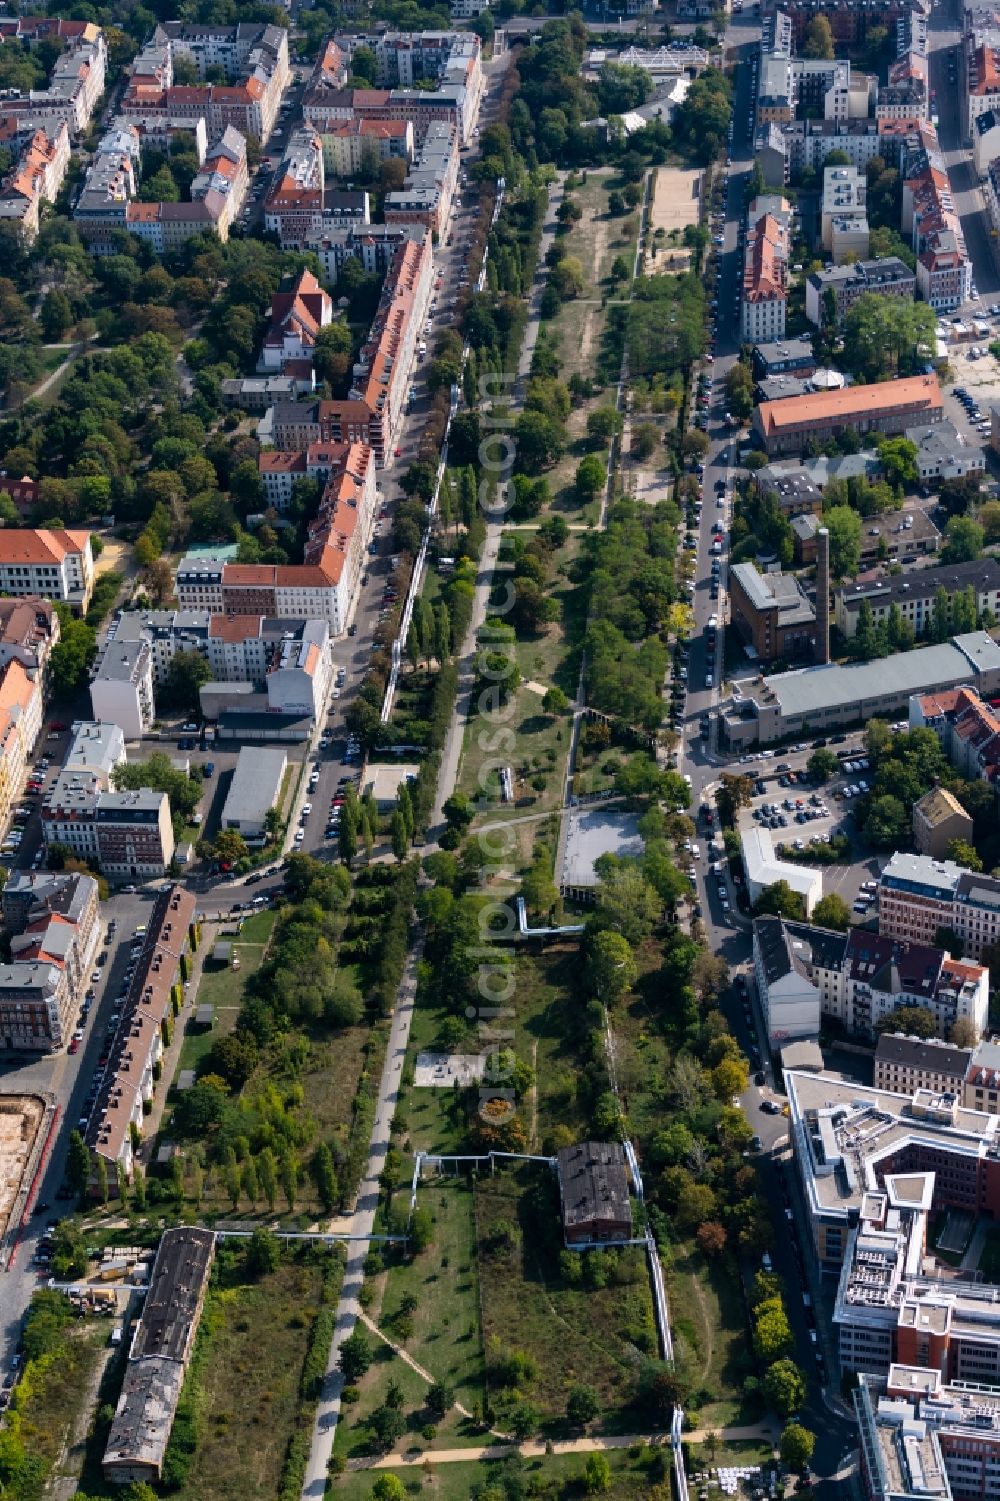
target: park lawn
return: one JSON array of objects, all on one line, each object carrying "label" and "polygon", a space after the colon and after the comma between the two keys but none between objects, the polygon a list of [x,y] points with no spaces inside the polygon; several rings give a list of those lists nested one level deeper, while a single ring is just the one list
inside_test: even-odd
[{"label": "park lawn", "polygon": [[[578,999],[580,943],[569,939],[533,957],[521,949],[516,956],[516,988],[508,1004],[514,1007],[512,1044],[519,1058],[533,1069],[535,1084],[521,1103],[525,1133],[531,1150],[550,1151],[558,1127],[570,1131],[572,1140],[584,1138],[589,1117],[585,1103],[577,1099],[577,1082],[585,1057],[576,1055],[576,1045],[585,1046],[586,1034]],[[395,1144],[407,1151],[435,1154],[460,1152],[468,1149],[467,1121],[461,1099],[450,1089],[415,1088],[412,1083],[412,1064],[418,1052],[439,1050],[438,1035],[443,1022],[456,1014],[451,1007],[435,1005],[434,985],[421,987],[411,1029],[404,1085],[396,1116],[404,1126]],[[478,1053],[484,1047],[473,1018],[465,1036],[452,1051]]]},{"label": "park lawn", "polygon": [[754,1374],[738,1277],[734,1266],[727,1261],[707,1261],[693,1243],[686,1242],[674,1248],[673,1265],[666,1270],[673,1336],[685,1340],[696,1373],[695,1386],[710,1396],[690,1418],[700,1428],[720,1429],[726,1425],[755,1421],[758,1414],[746,1415],[743,1410],[742,1387],[745,1377]]},{"label": "park lawn", "polygon": [[[389,1268],[369,1281],[376,1297],[368,1313],[386,1337],[403,1347],[412,1360],[432,1377],[451,1386],[456,1403],[472,1414],[483,1407],[485,1389],[473,1192],[466,1178],[429,1177],[418,1190],[418,1204],[430,1212],[434,1224],[431,1247],[413,1258],[399,1258],[389,1249]],[[359,1385],[360,1401],[345,1409],[343,1448],[349,1454],[369,1453],[368,1417],[384,1398],[389,1380],[397,1381],[403,1389],[409,1436],[403,1443],[415,1442],[425,1424],[433,1420],[424,1405],[429,1383],[362,1325],[362,1331],[376,1349],[376,1358]],[[455,1407],[436,1425],[436,1447],[458,1447],[483,1442],[483,1432]],[[396,1322],[403,1300],[409,1296],[417,1299],[410,1333]],[[397,1195],[396,1203],[406,1205],[408,1188]]]},{"label": "park lawn", "polygon": [[[419,1495],[426,1501],[467,1501],[477,1488],[503,1476],[505,1465],[510,1464],[531,1484],[554,1488],[552,1495],[584,1495],[583,1479],[586,1456],[581,1454],[559,1454],[501,1461],[460,1462],[433,1464],[429,1459],[422,1466],[397,1467],[390,1470],[407,1488],[407,1494]],[[637,1445],[630,1449],[609,1451],[606,1456],[612,1472],[612,1487],[601,1494],[610,1501],[643,1501],[650,1495],[650,1486],[669,1476],[671,1464],[669,1450]],[[329,1482],[327,1490],[328,1501],[370,1501],[374,1473],[369,1470],[347,1473]]]},{"label": "park lawn", "polygon": [[193,1366],[187,1380],[196,1380],[198,1393],[197,1443],[188,1478],[173,1494],[181,1501],[275,1501],[290,1438],[310,1412],[303,1414],[298,1388],[312,1323],[323,1301],[323,1275],[320,1266],[302,1255],[284,1257],[277,1270],[249,1283],[228,1272],[213,1279],[199,1330]]},{"label": "park lawn", "polygon": [[[584,1258],[571,1252],[564,1263],[556,1177],[549,1167],[529,1164],[480,1179],[475,1186],[487,1372],[495,1355],[515,1349],[534,1358],[538,1373],[523,1392],[546,1426],[561,1437],[568,1393],[575,1383],[593,1386],[601,1399],[604,1428],[634,1432],[635,1415],[629,1404],[632,1396],[636,1346],[655,1359],[657,1345],[648,1273],[643,1249],[637,1246],[601,1253],[607,1277],[603,1285],[583,1285]],[[515,1226],[519,1237],[513,1250],[493,1251],[490,1243],[504,1227]],[[506,1394],[491,1379],[490,1391],[501,1428]],[[576,1281],[566,1278],[564,1267],[574,1268]]]},{"label": "park lawn", "polygon": [[[485,770],[497,761],[495,726],[484,724],[474,712],[467,723],[458,788],[472,798],[482,797],[484,783],[490,792],[490,808],[483,821],[495,822],[548,813],[562,806],[566,762],[572,737],[570,715],[550,715],[541,708],[545,690],[556,684],[573,703],[577,692],[585,617],[585,590],[571,578],[580,547],[579,534],[571,533],[563,546],[552,555],[552,575],[545,591],[560,604],[560,617],[534,636],[517,639],[516,656],[521,682],[514,695],[514,713],[504,721],[514,738],[515,751],[511,761],[515,779],[515,801],[509,805],[500,802],[497,772]],[[512,576],[506,566],[500,567],[495,578],[495,599],[505,598]],[[541,788],[532,785],[534,779],[545,780]],[[520,532],[523,540],[531,534]]]}]

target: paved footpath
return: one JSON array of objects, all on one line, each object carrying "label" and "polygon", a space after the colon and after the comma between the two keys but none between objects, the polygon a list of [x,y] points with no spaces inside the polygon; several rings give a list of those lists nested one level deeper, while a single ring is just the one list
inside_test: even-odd
[{"label": "paved footpath", "polygon": [[[547,1443],[532,1440],[519,1444],[492,1444],[458,1449],[415,1451],[348,1460],[348,1470],[358,1470],[421,1466],[426,1464],[474,1462],[486,1460],[499,1460],[516,1453],[525,1458],[626,1449],[639,1444],[664,1445],[669,1443],[669,1432],[659,1433],[599,1436]],[[684,1441],[690,1443],[703,1442],[712,1432],[719,1441],[730,1442],[775,1443],[777,1430],[773,1424],[763,1423],[758,1425],[725,1427],[719,1430],[699,1429],[683,1434]]]},{"label": "paved footpath", "polygon": [[379,1197],[379,1179],[390,1143],[390,1131],[399,1091],[401,1070],[406,1051],[415,1000],[417,967],[422,953],[422,942],[410,950],[397,997],[382,1075],[366,1173],[359,1191],[349,1233],[365,1238],[350,1242],[335,1322],[335,1328],[322,1391],[316,1414],[309,1457],[302,1492],[303,1501],[319,1501],[324,1496],[340,1408],[343,1377],[338,1365],[340,1347],[353,1331],[361,1314],[359,1295],[364,1279],[364,1267]]}]

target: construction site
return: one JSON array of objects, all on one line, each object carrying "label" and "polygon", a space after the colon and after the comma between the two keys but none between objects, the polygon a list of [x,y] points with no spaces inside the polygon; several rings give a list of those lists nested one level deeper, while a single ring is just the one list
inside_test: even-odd
[{"label": "construction site", "polygon": [[33,1185],[52,1120],[52,1106],[39,1095],[0,1094],[0,1247],[0,1265],[5,1267],[9,1258],[11,1235],[20,1223]]}]

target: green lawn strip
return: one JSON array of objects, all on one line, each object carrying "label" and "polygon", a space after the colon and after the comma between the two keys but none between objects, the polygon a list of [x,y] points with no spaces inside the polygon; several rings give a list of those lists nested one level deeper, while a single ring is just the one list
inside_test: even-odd
[{"label": "green lawn strip", "polygon": [[743,1306],[734,1270],[726,1261],[707,1261],[692,1243],[675,1247],[672,1267],[668,1268],[668,1295],[672,1313],[674,1334],[685,1340],[696,1373],[701,1402],[690,1421],[703,1429],[757,1421],[760,1414],[744,1412],[742,1393],[743,1380],[754,1371],[749,1354]]}]

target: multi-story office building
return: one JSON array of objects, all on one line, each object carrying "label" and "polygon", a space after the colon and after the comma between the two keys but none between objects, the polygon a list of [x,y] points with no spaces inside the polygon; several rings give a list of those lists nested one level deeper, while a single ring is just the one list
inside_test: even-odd
[{"label": "multi-story office building", "polygon": [[867,216],[867,181],[854,166],[835,166],[824,168],[824,185],[821,209],[821,242],[836,266],[847,260],[863,260],[868,256],[870,234]]},{"label": "multi-story office building", "polygon": [[885,1378],[861,1373],[854,1397],[860,1439],[861,1479],[866,1501],[983,1501],[997,1494],[997,1472],[1000,1467],[1000,1388],[974,1380],[947,1382],[939,1370],[893,1362]]}]

